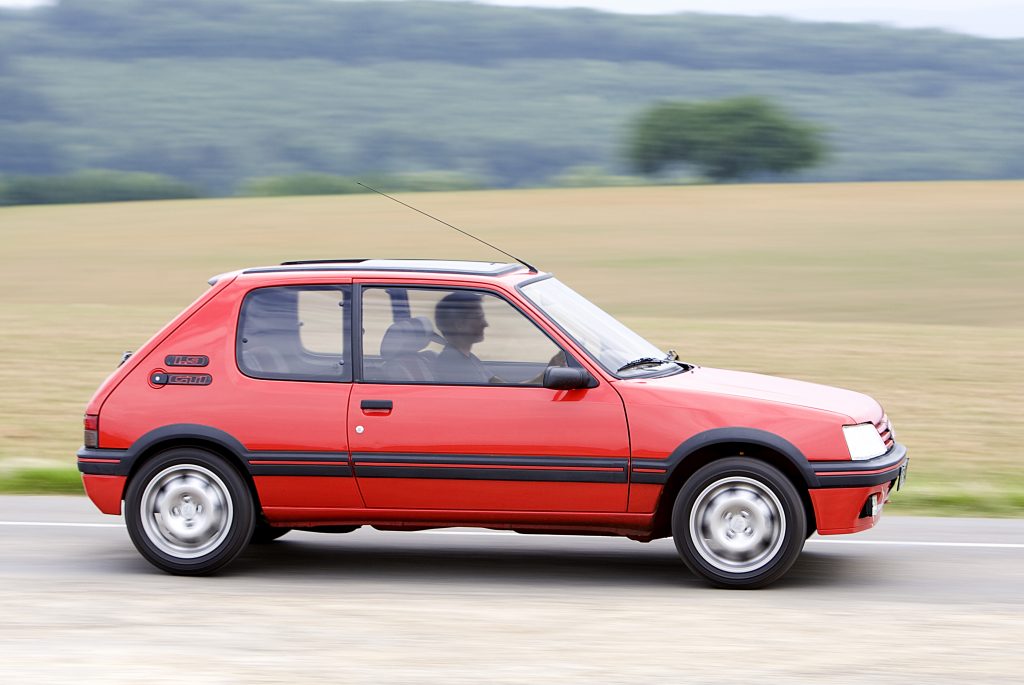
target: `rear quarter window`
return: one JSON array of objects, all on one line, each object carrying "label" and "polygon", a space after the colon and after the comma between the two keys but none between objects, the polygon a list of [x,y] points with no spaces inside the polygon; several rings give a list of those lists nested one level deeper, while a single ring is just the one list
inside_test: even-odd
[{"label": "rear quarter window", "polygon": [[237,367],[246,375],[255,378],[271,380],[346,382],[351,380],[350,352],[347,348],[351,318],[351,286],[280,286],[255,289],[246,295],[241,309],[236,344]]}]

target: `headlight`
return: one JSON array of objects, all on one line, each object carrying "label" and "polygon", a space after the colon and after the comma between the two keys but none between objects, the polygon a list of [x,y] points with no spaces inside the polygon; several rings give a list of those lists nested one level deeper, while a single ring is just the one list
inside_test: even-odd
[{"label": "headlight", "polygon": [[843,426],[844,437],[847,443],[851,458],[855,460],[865,460],[880,456],[888,450],[874,425],[870,423]]}]

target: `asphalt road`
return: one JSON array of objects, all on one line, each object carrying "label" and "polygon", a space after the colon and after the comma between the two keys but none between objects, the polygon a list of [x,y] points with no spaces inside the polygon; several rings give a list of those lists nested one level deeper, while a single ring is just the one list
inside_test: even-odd
[{"label": "asphalt road", "polygon": [[400,533],[361,530],[344,536],[293,532],[270,546],[251,548],[219,577],[182,579],[157,572],[136,554],[118,518],[100,515],[84,497],[0,497],[0,682],[209,683],[307,682],[438,683],[834,682],[839,683],[1022,682],[1024,670],[1024,520],[885,518],[876,529],[859,535],[810,540],[791,574],[771,588],[750,592],[711,590],[687,572],[668,539],[647,544],[611,538],[532,536],[470,530]]}]

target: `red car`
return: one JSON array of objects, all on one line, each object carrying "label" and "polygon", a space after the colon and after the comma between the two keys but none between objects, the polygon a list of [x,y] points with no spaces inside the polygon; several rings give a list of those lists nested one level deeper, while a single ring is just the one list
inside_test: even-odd
[{"label": "red car", "polygon": [[367,524],[384,531],[469,526],[531,532],[625,536],[642,541],[671,536],[690,570],[718,586],[749,588],[773,582],[792,566],[809,535],[851,533],[871,528],[906,475],[907,457],[879,403],[863,394],[809,383],[697,366],[664,353],[553,277],[518,264],[413,260],[334,260],[285,263],[215,276],[210,289],[131,356],[98,388],[85,414],[85,446],[77,453],[86,491],[102,512],[124,515],[132,541],[147,561],[172,574],[207,574],[222,568],[249,543],[270,541],[292,529],[346,532]]}]

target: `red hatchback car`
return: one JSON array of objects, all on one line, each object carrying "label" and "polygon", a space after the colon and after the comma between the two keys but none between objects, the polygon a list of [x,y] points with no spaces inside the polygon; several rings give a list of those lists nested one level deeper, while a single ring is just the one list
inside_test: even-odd
[{"label": "red hatchback car", "polygon": [[124,515],[132,541],[147,561],[172,574],[208,574],[226,565],[249,543],[270,541],[292,529],[346,532],[364,524],[388,531],[467,526],[534,532],[625,536],[642,541],[671,536],[690,570],[720,587],[759,587],[780,578],[792,565],[810,534],[854,533],[874,526],[884,504],[904,481],[908,459],[879,404],[865,395],[815,384],[691,365],[661,351],[556,279],[518,264],[419,260],[338,260],[288,263],[224,274],[211,280],[212,287],[119,367],[94,394],[85,417],[85,446],[77,453],[86,491],[102,512]]}]

